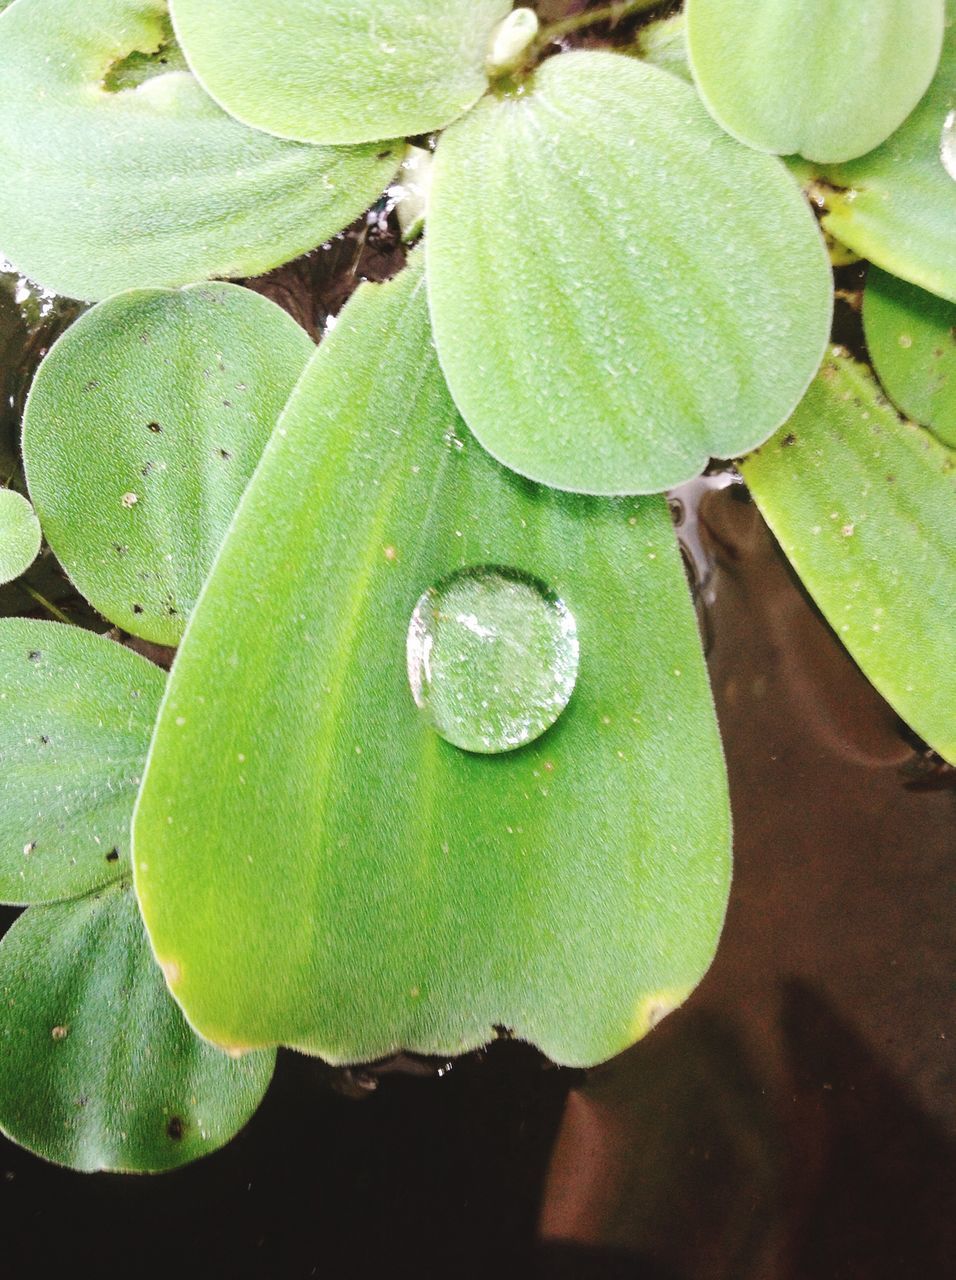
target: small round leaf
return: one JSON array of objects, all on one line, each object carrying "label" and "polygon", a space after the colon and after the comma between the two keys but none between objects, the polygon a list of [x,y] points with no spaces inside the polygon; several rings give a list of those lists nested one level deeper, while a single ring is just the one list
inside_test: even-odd
[{"label": "small round leaf", "polygon": [[80,628],[26,619],[2,619],[0,627],[0,900],[19,904],[52,901],[84,894],[129,873],[130,824],[133,806],[165,680],[163,671],[127,648]]},{"label": "small round leaf", "polygon": [[341,230],[378,196],[394,170],[398,159],[385,144],[359,149],[322,149],[283,142],[247,130],[220,110],[186,70],[180,69],[164,0],[19,0],[0,16],[0,251],[28,276],[67,296],[94,300],[131,287],[181,284],[213,276],[254,275],[299,255]]},{"label": "small round leaf", "polygon": [[39,552],[42,539],[40,525],[33,508],[27,499],[14,490],[0,489],[0,586],[22,575],[32,564]]},{"label": "small round leaf", "polygon": [[472,105],[487,88],[485,64],[493,30],[511,9],[511,0],[337,0],[172,0],[172,10],[177,33],[193,71],[208,92],[236,119],[273,134],[308,142],[343,144],[419,134],[444,126]]},{"label": "small round leaf", "polygon": [[687,34],[691,66],[699,92],[717,122],[741,142],[760,150],[783,155],[797,153],[821,163],[837,163],[861,156],[884,141],[909,115],[928,87],[940,58],[945,0],[759,0],[687,0]]},{"label": "small round leaf", "polygon": [[767,438],[795,407],[824,356],[832,308],[831,274],[822,238],[793,180],[777,160],[739,146],[713,123],[691,87],[667,73],[622,55],[580,51],[546,61],[524,93],[488,97],[442,137],[436,156],[426,244],[430,301],[439,357],[459,410],[481,443],[506,466],[553,487],[599,495],[660,491],[699,474],[710,456],[733,456]]},{"label": "small round leaf", "polygon": [[191,609],[240,498],[281,411],[314,347],[309,337],[285,312],[266,298],[234,285],[215,283],[174,290],[137,290],[108,300],[83,315],[54,346],[37,373],[25,413],[23,447],[30,490],[51,546],[80,590],[108,618],[131,633],[161,644],[177,645]]},{"label": "small round leaf", "polygon": [[864,296],[863,318],[868,350],[875,370],[886,392],[903,413],[930,429],[947,445],[956,449],[956,304],[926,292],[913,285],[871,267]]},{"label": "small round leaf", "polygon": [[275,1055],[266,1051],[234,1060],[197,1038],[170,997],[150,950],[131,889],[116,887],[80,901],[30,909],[9,929],[0,946],[0,1127],[10,1138],[48,1160],[82,1171],[156,1172],[177,1167],[220,1148],[254,1113],[271,1079]]}]

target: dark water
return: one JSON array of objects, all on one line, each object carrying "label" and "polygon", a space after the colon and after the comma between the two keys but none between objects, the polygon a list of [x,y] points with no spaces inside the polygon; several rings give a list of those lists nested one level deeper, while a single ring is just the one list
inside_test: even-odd
[{"label": "dark water", "polygon": [[[155,1179],[76,1175],[48,1166],[0,1138],[0,1277],[114,1273],[130,1268],[267,1280],[345,1274],[502,1275],[643,1280],[932,1280],[953,1275],[956,1252],[956,853],[953,774],[921,747],[864,679],[806,598],[741,485],[720,474],[682,489],[675,511],[695,585],[729,764],[736,831],[736,873],[727,926],[716,964],[692,1000],[631,1051],[587,1075],[553,1069],[525,1046],[507,1042],[451,1065],[400,1062],[375,1072],[342,1073],[285,1053],[266,1101],[243,1134],[221,1153],[183,1171]],[[392,224],[382,212],[327,247],[257,284],[317,336],[360,278],[389,276],[400,261]],[[28,294],[7,278],[0,299],[0,481],[17,484],[16,424],[31,369],[77,308]],[[0,612],[51,616],[38,596],[76,621],[100,627],[47,555],[22,586],[0,590]],[[852,341],[855,313],[844,306],[841,321]]]}]

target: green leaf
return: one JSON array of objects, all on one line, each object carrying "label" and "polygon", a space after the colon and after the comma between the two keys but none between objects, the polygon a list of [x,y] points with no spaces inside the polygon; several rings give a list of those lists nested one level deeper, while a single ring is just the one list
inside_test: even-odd
[{"label": "green leaf", "polygon": [[944,166],[941,151],[945,123],[956,107],[956,0],[949,0],[944,48],[938,71],[925,97],[903,126],[881,146],[855,161],[843,165],[817,166],[818,196],[827,211],[822,225],[838,240],[883,269],[956,303],[956,182]]},{"label": "green leaf", "polygon": [[314,348],[306,333],[272,301],[237,286],[211,283],[174,291],[135,291],[112,298],[86,313],[58,340],[40,368],[30,393],[24,423],[23,447],[29,487],[50,544],[81,592],[109,619],[131,633],[162,644],[175,646],[239,501],[281,411]]},{"label": "green leaf", "polygon": [[782,155],[797,153],[821,163],[844,162],[874,149],[901,125],[925,93],[939,61],[944,21],[944,0],[789,0],[762,0],[755,11],[754,0],[688,0],[686,8],[688,48],[695,82],[705,104],[718,123],[741,142],[760,150]]},{"label": "green leaf", "polygon": [[[159,61],[171,38],[165,0],[18,0],[0,19],[0,250],[27,275],[61,294],[95,300],[132,287],[182,284],[212,276],[254,275],[299,255],[341,230],[378,196],[399,160],[387,144],[359,149],[322,149],[281,142],[243,128],[217,107],[190,74]],[[156,74],[134,88],[109,89],[129,82],[132,55],[158,51]]]},{"label": "green leaf", "polygon": [[471,106],[487,88],[485,62],[494,27],[510,12],[512,0],[337,0],[174,0],[171,6],[177,33],[193,71],[206,90],[236,119],[273,134],[312,143],[352,143],[425,133],[444,126]]},{"label": "green leaf", "polygon": [[933,431],[947,446],[956,447],[956,305],[871,267],[864,295],[863,317],[867,346],[875,370],[885,390],[902,412]]},{"label": "green leaf", "polygon": [[40,525],[32,506],[22,495],[12,490],[0,489],[0,586],[22,575],[31,565],[39,553],[42,539]]},{"label": "green leaf", "polygon": [[459,409],[480,442],[502,463],[535,480],[566,490],[599,494],[657,492],[695,476],[712,456],[733,456],[765,440],[793,410],[823,358],[831,316],[831,275],[821,236],[793,181],[777,160],[740,147],[711,121],[692,88],[666,73],[622,55],[581,51],[545,61],[523,95],[488,97],[441,138],[436,155],[426,245],[430,302],[440,360]]},{"label": "green leaf", "polygon": [[[188,631],[164,706],[134,823],[134,876],[154,946],[193,1025],[216,1043],[241,1046],[286,1043],[337,1062],[375,1059],[399,1048],[452,1054],[485,1043],[502,1024],[564,1063],[591,1063],[621,1050],[685,997],[711,962],[724,913],[729,878],[729,820],[725,773],[695,620],[665,500],[593,501],[538,488],[499,468],[467,434],[450,401],[432,349],[419,259],[387,286],[363,286],[303,376],[245,499]],[[415,705],[407,664],[415,678],[423,593],[447,595],[450,577],[462,571],[544,585],[546,599],[560,598],[576,625],[580,654],[575,692],[552,728],[521,749],[483,755],[460,750],[433,728],[451,708]],[[515,669],[509,634],[495,633],[480,600],[453,615],[461,633],[489,633],[490,656],[466,647],[463,655],[487,663],[489,710],[475,705],[473,686],[436,637],[436,679],[465,677],[458,713],[469,735],[513,693],[494,684],[495,663]],[[562,660],[554,685],[563,697],[575,665]],[[538,664],[542,652],[532,634],[527,659]]]},{"label": "green leaf", "polygon": [[195,1037],[169,995],[149,949],[132,891],[122,886],[77,902],[31,908],[11,927],[0,946],[0,1128],[15,1141],[47,1159],[83,1171],[157,1172],[179,1166],[213,1151],[229,1140],[254,1112],[271,1078],[275,1055],[263,1053],[235,1061]]},{"label": "green leaf", "polygon": [[882,396],[870,372],[836,350],[792,419],[773,441],[741,463],[743,475],[768,524],[829,623],[869,679],[903,719],[949,762],[956,763],[956,669],[951,656],[956,620],[956,478],[952,453],[919,427],[901,421]]},{"label": "green leaf", "polygon": [[662,19],[657,19],[640,28],[636,34],[633,43],[625,51],[690,83],[693,79],[689,64],[686,37],[686,14],[682,11]]},{"label": "green leaf", "polygon": [[94,633],[60,624],[22,619],[1,619],[0,624],[0,856],[0,900],[20,904],[64,899],[86,893],[129,873],[129,833],[132,810],[165,680],[164,672],[134,652]]}]

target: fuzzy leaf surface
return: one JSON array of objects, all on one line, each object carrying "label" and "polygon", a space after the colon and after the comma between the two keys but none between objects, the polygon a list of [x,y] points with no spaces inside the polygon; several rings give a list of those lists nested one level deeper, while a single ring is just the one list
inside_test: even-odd
[{"label": "fuzzy leaf surface", "polygon": [[1,619],[0,630],[0,900],[20,904],[58,900],[85,894],[130,872],[129,849],[132,810],[165,680],[165,672],[129,649],[94,633],[57,623],[20,619]]},{"label": "fuzzy leaf surface", "polygon": [[0,586],[21,576],[32,564],[39,552],[42,538],[40,525],[35,512],[29,501],[16,491],[7,489],[0,489]]},{"label": "fuzzy leaf surface", "polygon": [[473,104],[487,88],[485,61],[494,28],[513,8],[509,0],[173,0],[172,9],[176,31],[193,71],[210,95],[237,120],[272,134],[311,143],[360,143],[386,138],[413,136],[445,126]]},{"label": "fuzzy leaf surface", "polygon": [[881,384],[902,413],[931,429],[943,443],[956,448],[956,305],[871,266],[868,274],[863,306],[863,319],[868,351]]},{"label": "fuzzy leaf surface", "polygon": [[133,634],[163,645],[176,645],[236,507],[290,393],[315,347],[307,335],[282,309],[264,297],[234,285],[213,283],[172,290],[132,291],[100,303],[71,326],[47,355],[31,389],[24,421],[23,448],[29,486],[49,542],[79,589],[108,619]]},{"label": "fuzzy leaf surface", "polygon": [[[284,142],[248,130],[224,113],[176,61],[165,0],[18,0],[0,18],[0,251],[28,276],[61,294],[93,301],[132,287],[182,284],[215,276],[257,275],[312,248],[345,227],[382,192],[399,160],[387,144],[361,148],[319,148]],[[157,74],[143,78],[142,62],[152,54]]]},{"label": "fuzzy leaf surface", "polygon": [[943,34],[944,0],[781,0],[687,0],[687,41],[695,82],[705,104],[720,125],[746,145],[779,155],[798,154],[821,163],[837,163],[857,158],[880,144],[903,123],[927,89],[938,64]]},{"label": "fuzzy leaf surface", "polygon": [[490,96],[443,135],[436,154],[426,242],[429,296],[439,356],[457,406],[476,437],[501,463],[532,479],[565,490],[598,494],[657,492],[694,477],[712,456],[731,457],[765,440],[792,412],[824,356],[831,314],[831,274],[820,233],[794,182],[777,159],[742,148],[713,123],[691,87],[663,71],[619,54],[580,51],[546,61],[523,94]]},{"label": "fuzzy leaf surface", "polygon": [[15,1141],[48,1160],[81,1171],[157,1172],[176,1167],[212,1152],[229,1140],[254,1112],[271,1079],[275,1055],[265,1052],[236,1061],[195,1037],[169,993],[151,953],[131,888],[118,885],[80,901],[28,909],[0,943],[0,1128]]},{"label": "fuzzy leaf surface", "polygon": [[956,303],[956,181],[943,163],[944,130],[956,107],[956,0],[948,0],[943,52],[938,69],[927,93],[902,126],[878,148],[847,164],[815,166],[826,211],[822,224],[837,240],[887,271]]},{"label": "fuzzy leaf surface", "polygon": [[869,680],[904,720],[950,763],[956,762],[956,666],[951,659],[956,622],[956,475],[953,454],[923,429],[901,420],[882,395],[868,368],[834,352],[791,421],[764,448],[742,461],[742,473],[765,519],[819,608]]},{"label": "fuzzy leaf surface", "polygon": [[[695,619],[665,500],[594,501],[534,486],[500,468],[468,435],[450,400],[433,351],[419,259],[387,286],[362,286],[302,377],[244,501],[186,636],[161,716],[134,824],[135,881],[153,944],[193,1025],[215,1043],[243,1047],[285,1043],[339,1063],[372,1060],[402,1047],[426,1053],[457,1053],[484,1044],[504,1025],[563,1063],[591,1063],[618,1053],[685,997],[707,968],[716,946],[728,893],[730,832],[725,772]],[[491,564],[529,575],[557,593],[577,622],[581,665],[570,705],[545,734],[519,751],[472,755],[441,738],[412,700],[405,650],[410,621],[421,594],[457,571]]]}]

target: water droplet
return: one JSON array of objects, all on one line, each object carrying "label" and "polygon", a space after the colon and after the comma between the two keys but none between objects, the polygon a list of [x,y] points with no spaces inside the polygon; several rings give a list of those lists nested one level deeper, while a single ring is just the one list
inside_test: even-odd
[{"label": "water droplet", "polygon": [[449,742],[465,750],[487,754],[517,749],[540,736],[558,719],[572,695],[578,674],[579,646],[575,619],[563,601],[534,578],[505,567],[483,566],[457,572],[422,594],[412,615],[407,638],[408,677],[415,702],[424,711],[434,728]]},{"label": "water droplet", "polygon": [[943,165],[950,177],[956,180],[956,110],[952,110],[946,116],[943,127],[940,145],[940,154]]}]

